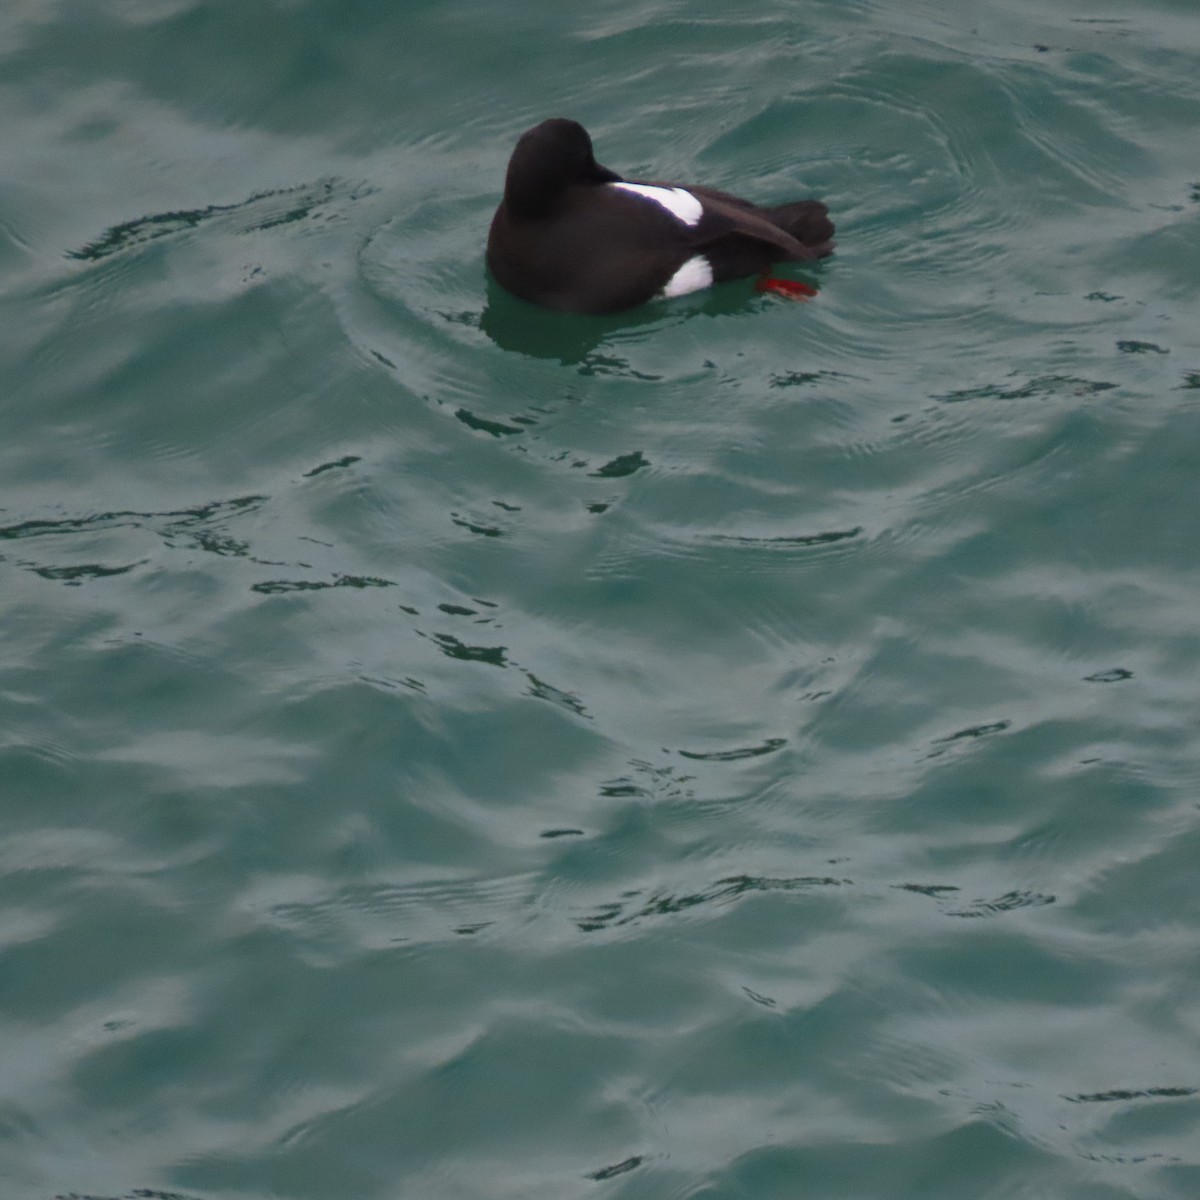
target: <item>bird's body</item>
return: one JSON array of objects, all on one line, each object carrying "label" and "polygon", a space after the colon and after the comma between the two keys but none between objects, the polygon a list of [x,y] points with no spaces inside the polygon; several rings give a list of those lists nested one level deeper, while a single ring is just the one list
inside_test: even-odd
[{"label": "bird's body", "polygon": [[595,161],[589,134],[578,123],[555,117],[524,133],[510,160],[503,199],[492,221],[486,259],[494,279],[520,298],[554,310],[602,314],[759,273],[776,262],[811,262],[832,252],[833,227],[824,204],[812,199],[765,209],[725,192],[699,186],[627,181]]}]

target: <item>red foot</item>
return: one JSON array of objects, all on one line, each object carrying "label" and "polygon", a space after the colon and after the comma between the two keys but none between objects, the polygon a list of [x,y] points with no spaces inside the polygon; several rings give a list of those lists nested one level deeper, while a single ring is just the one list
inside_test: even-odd
[{"label": "red foot", "polygon": [[818,294],[818,289],[809,284],[799,281],[770,277],[764,275],[755,282],[755,290],[759,292],[771,292],[798,301],[807,300]]}]

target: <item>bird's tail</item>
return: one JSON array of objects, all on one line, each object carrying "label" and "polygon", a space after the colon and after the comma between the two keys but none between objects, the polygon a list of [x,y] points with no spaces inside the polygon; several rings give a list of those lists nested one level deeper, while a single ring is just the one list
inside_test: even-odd
[{"label": "bird's tail", "polygon": [[772,207],[764,211],[770,221],[820,256],[831,254],[834,248],[833,238],[836,228],[829,218],[826,205],[819,200],[803,200]]}]

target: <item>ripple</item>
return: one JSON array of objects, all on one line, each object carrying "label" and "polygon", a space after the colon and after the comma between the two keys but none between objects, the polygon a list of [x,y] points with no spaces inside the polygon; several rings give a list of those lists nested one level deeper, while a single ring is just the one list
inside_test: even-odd
[{"label": "ripple", "polygon": [[658,889],[642,897],[642,889],[632,889],[624,893],[622,899],[599,905],[593,912],[575,922],[581,932],[590,933],[641,923],[651,918],[675,916],[695,908],[721,907],[744,896],[759,893],[803,893],[815,888],[841,887],[851,883],[847,879],[825,876],[771,878],[743,875],[724,878],[705,888],[683,894]]},{"label": "ripple", "polygon": [[646,1155],[635,1155],[614,1164],[589,1173],[584,1177],[590,1180],[598,1182],[606,1181],[627,1173],[642,1165],[646,1160]]},{"label": "ripple", "polygon": [[530,875],[522,874],[484,879],[434,879],[404,883],[366,882],[329,888],[316,881],[304,879],[276,879],[244,893],[238,901],[239,907],[256,915],[258,921],[290,933],[312,944],[345,953],[340,939],[349,936],[355,945],[366,949],[409,943],[431,943],[467,936],[518,918],[527,904],[533,881]]},{"label": "ripple", "polygon": [[[33,518],[0,528],[0,541],[38,544],[48,538],[56,556],[69,552],[62,543],[92,546],[96,539],[122,541],[129,530],[153,534],[163,547],[170,549],[185,546],[221,556],[250,557],[247,542],[230,537],[225,531],[226,522],[257,512],[268,499],[264,495],[253,495],[212,502],[188,509],[148,512],[125,510],[51,519]],[[153,559],[143,558],[119,565],[92,562],[67,565],[37,561],[22,557],[18,564],[43,578],[76,586],[88,580],[99,580],[128,574],[151,563]]]},{"label": "ripple", "polygon": [[341,458],[323,463],[303,473],[305,478],[312,478],[329,471],[346,469],[353,465],[362,461],[361,455],[346,455]]},{"label": "ripple", "polygon": [[324,180],[287,189],[273,189],[258,193],[244,200],[228,204],[211,204],[200,208],[152,214],[112,226],[94,240],[77,249],[66,252],[66,257],[85,262],[95,262],[161,238],[185,233],[201,225],[219,219],[228,231],[245,234],[263,231],[315,217],[327,218],[325,207],[358,199],[361,193],[340,180]]},{"label": "ripple", "polygon": [[1041,907],[1056,903],[1056,896],[1027,891],[1013,891],[994,899],[973,901],[967,908],[948,910],[946,915],[963,918],[990,917],[1018,909],[1033,907]]},{"label": "ripple", "polygon": [[1006,732],[1011,728],[1012,722],[1008,720],[999,720],[970,726],[940,738],[935,739],[933,744],[939,748],[929,753],[927,757],[932,758],[939,757],[955,744],[973,741]]},{"label": "ripple", "polygon": [[478,662],[504,668],[509,665],[507,657],[508,652],[505,646],[468,645],[450,634],[432,634],[432,639],[447,657],[466,662]]},{"label": "ripple", "polygon": [[786,738],[769,738],[759,745],[718,751],[703,752],[682,750],[678,751],[681,757],[701,761],[724,762],[739,761],[750,758],[754,758],[773,753],[788,744]]},{"label": "ripple", "polygon": [[1111,390],[1119,386],[1113,382],[1092,380],[1065,375],[1050,375],[1036,378],[1015,385],[1007,383],[991,383],[938,395],[933,398],[944,403],[956,403],[983,399],[1014,400],[1051,395],[1085,397]]},{"label": "ripple", "polygon": [[383,588],[397,586],[395,581],[377,578],[342,575],[327,581],[315,580],[269,580],[252,584],[250,590],[267,595],[275,595],[301,591],[314,591],[332,588]]},{"label": "ripple", "polygon": [[1200,1094],[1200,1089],[1192,1087],[1172,1086],[1159,1086],[1135,1090],[1123,1089],[1115,1089],[1108,1091],[1087,1094],[1067,1095],[1062,1097],[1072,1103],[1105,1103],[1120,1102],[1141,1099],[1168,1099],[1189,1098]]},{"label": "ripple", "polygon": [[809,534],[783,535],[768,537],[756,537],[745,535],[734,535],[710,534],[708,539],[715,542],[734,542],[743,546],[768,547],[799,547],[822,546],[856,538],[863,533],[863,528],[859,526],[852,529]]},{"label": "ripple", "polygon": [[626,477],[650,465],[642,451],[634,451],[616,457],[589,473],[592,477],[609,479]]},{"label": "ripple", "polygon": [[1134,673],[1130,670],[1123,668],[1113,668],[1097,672],[1084,677],[1085,682],[1107,683],[1118,682],[1132,678]]},{"label": "ripple", "polygon": [[85,1193],[72,1192],[55,1194],[54,1200],[204,1200],[196,1194],[173,1191],[167,1191],[151,1188],[135,1188],[118,1194],[107,1193],[103,1195],[89,1192]]}]

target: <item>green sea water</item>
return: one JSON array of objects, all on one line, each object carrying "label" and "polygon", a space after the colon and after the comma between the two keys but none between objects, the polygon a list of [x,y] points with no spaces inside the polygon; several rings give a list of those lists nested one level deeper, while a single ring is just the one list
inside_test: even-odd
[{"label": "green sea water", "polygon": [[[0,1200],[1196,1200],[1200,1177],[1200,10],[1195,1],[603,0],[588,5],[364,0],[3,0],[0,25]],[[765,203],[820,195],[838,223],[838,254],[804,276],[821,294],[801,305],[739,285],[601,320],[540,313],[488,284],[482,249],[514,138],[551,114],[585,122],[603,162],[626,175],[708,183]]]}]

